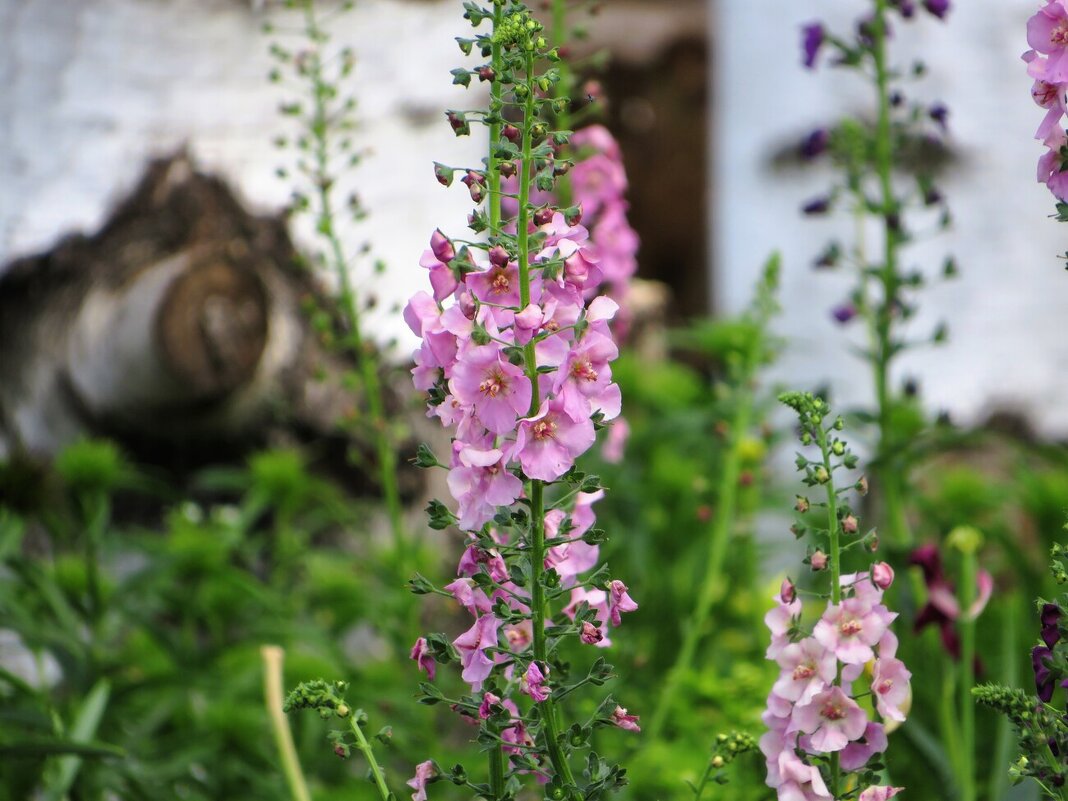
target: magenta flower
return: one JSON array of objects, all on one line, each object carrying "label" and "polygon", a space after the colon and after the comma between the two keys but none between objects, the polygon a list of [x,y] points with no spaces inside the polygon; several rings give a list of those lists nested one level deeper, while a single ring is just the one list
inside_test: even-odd
[{"label": "magenta flower", "polygon": [[640,732],[641,730],[638,724],[639,716],[628,714],[627,709],[617,705],[611,715],[612,723],[616,726],[627,731]]},{"label": "magenta flower", "polygon": [[603,411],[605,421],[619,416],[621,408],[620,388],[611,382],[611,370],[609,363],[618,357],[618,348],[609,336],[591,329],[572,349],[562,367],[557,371],[554,390],[563,402],[564,409],[572,419],[588,418],[593,411]]},{"label": "magenta flower", "polygon": [[584,644],[593,645],[599,644],[605,637],[598,628],[588,621],[583,621],[582,628],[580,635],[580,639]]},{"label": "magenta flower", "polygon": [[481,684],[489,675],[495,662],[485,654],[485,649],[498,646],[498,631],[502,622],[491,614],[485,614],[477,620],[473,626],[454,640],[453,645],[459,652],[463,669],[461,677],[477,691]]},{"label": "magenta flower", "polygon": [[527,669],[522,676],[520,680],[520,690],[531,697],[536,702],[540,702],[544,701],[549,697],[550,689],[546,684],[548,669],[547,667],[544,673],[539,667],[537,662],[531,662]]},{"label": "magenta flower", "polygon": [[589,417],[576,421],[566,414],[561,400],[551,400],[543,403],[537,415],[521,420],[512,457],[518,459],[527,478],[554,482],[570,469],[576,458],[590,448],[595,440],[595,433]]},{"label": "magenta flower", "polygon": [[1062,128],[1058,127],[1052,131],[1044,142],[1048,149],[1038,162],[1037,173],[1038,182],[1045,183],[1057,199],[1063,202],[1068,202],[1068,159],[1068,136]]},{"label": "magenta flower", "polygon": [[1029,72],[1033,77],[1041,78],[1052,83],[1068,83],[1068,0],[1051,0],[1029,20],[1027,26],[1027,40],[1030,47],[1040,54],[1045,55],[1046,59],[1034,59],[1029,66]]},{"label": "magenta flower", "polygon": [[824,647],[833,652],[840,661],[847,664],[863,664],[874,658],[873,648],[881,639],[889,624],[897,616],[880,605],[873,606],[858,598],[850,598],[837,605],[829,605],[821,619],[814,628],[814,636]]},{"label": "magenta flower", "polygon": [[489,612],[492,608],[492,604],[484,591],[475,584],[473,579],[461,577],[442,588],[451,593],[456,600],[471,614],[477,618],[479,614]]},{"label": "magenta flower", "polygon": [[811,746],[817,753],[830,753],[844,749],[848,743],[863,736],[868,722],[867,716],[861,707],[839,687],[834,686],[814,696],[808,704],[796,706],[793,715],[793,725],[801,732],[812,735]]},{"label": "magenta flower", "polygon": [[416,766],[416,772],[414,777],[407,781],[407,785],[415,790],[411,797],[413,801],[427,801],[426,786],[436,775],[436,769],[432,760],[428,760]]},{"label": "magenta flower", "polygon": [[426,671],[429,680],[433,681],[436,673],[436,665],[435,661],[428,651],[428,644],[426,638],[420,637],[416,641],[411,650],[410,654],[410,658],[416,662],[419,669]]},{"label": "magenta flower", "polygon": [[[935,545],[929,544],[915,549],[910,556],[909,563],[921,567],[928,592],[928,602],[917,615],[914,626],[918,632],[931,623],[939,626],[944,648],[955,658],[960,658],[960,642],[953,623],[963,616],[953,586],[944,575],[940,555]],[[988,571],[980,570],[977,575],[977,594],[973,603],[963,615],[965,620],[974,620],[984,609],[992,594],[993,580]]]},{"label": "magenta flower", "polygon": [[924,0],[924,8],[931,14],[939,19],[944,19],[950,8],[950,0]]}]

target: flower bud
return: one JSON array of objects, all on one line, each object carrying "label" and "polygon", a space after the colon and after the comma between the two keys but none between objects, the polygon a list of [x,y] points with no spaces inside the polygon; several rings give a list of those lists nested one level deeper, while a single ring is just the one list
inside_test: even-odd
[{"label": "flower bud", "polygon": [[796,496],[795,510],[801,514],[808,512],[810,508],[810,503],[808,499],[802,496]]},{"label": "flower bud", "polygon": [[500,163],[498,168],[501,176],[507,179],[513,177],[516,173],[516,167],[514,162],[510,161],[504,161]]},{"label": "flower bud", "polygon": [[478,68],[477,72],[480,82],[491,82],[495,79],[496,74],[492,67],[488,65],[485,65]]},{"label": "flower bud", "polygon": [[857,518],[854,515],[850,514],[844,517],[841,522],[841,528],[844,534],[856,534],[857,532],[859,523]]},{"label": "flower bud", "polygon": [[337,716],[341,718],[345,718],[349,716],[350,712],[350,708],[345,704],[340,704],[336,709]]},{"label": "flower bud", "polygon": [[458,304],[465,317],[469,319],[474,319],[477,310],[475,302],[472,296],[469,292],[464,292],[459,296]]},{"label": "flower bud", "polygon": [[830,479],[830,475],[826,468],[821,465],[814,470],[814,476],[818,484],[826,484]]},{"label": "flower bud", "polygon": [[717,769],[724,767],[725,761],[721,755],[717,755],[712,758],[711,763],[712,767]]},{"label": "flower bud", "polygon": [[866,476],[862,476],[856,483],[854,486],[855,491],[862,496],[866,496],[869,490],[869,485]]},{"label": "flower bud", "polygon": [[810,557],[810,564],[813,571],[821,571],[827,568],[828,562],[828,556],[820,550],[816,550]]},{"label": "flower bud", "polygon": [[876,562],[871,569],[871,577],[873,582],[879,589],[884,590],[888,589],[893,582],[895,574],[891,566],[885,562]]},{"label": "flower bud", "polygon": [[577,206],[571,207],[565,210],[565,220],[569,226],[578,225],[581,221],[583,214],[582,204],[578,204]]},{"label": "flower bud", "polygon": [[785,578],[781,584],[780,593],[780,600],[785,604],[791,604],[796,598],[796,588],[792,581],[788,578]]},{"label": "flower bud", "polygon": [[547,206],[535,209],[533,213],[533,220],[536,225],[545,225],[551,222],[554,211],[551,207]]},{"label": "flower bud", "polygon": [[587,621],[583,623],[580,639],[584,644],[593,645],[599,643],[603,638],[602,632],[590,622]]},{"label": "flower bud", "polygon": [[502,268],[506,266],[509,260],[509,256],[507,251],[499,245],[497,245],[490,249],[488,254],[490,262],[496,267]]},{"label": "flower bud", "polygon": [[502,136],[513,143],[518,144],[521,142],[522,136],[520,129],[514,125],[510,124],[506,124],[501,131]]},{"label": "flower bud", "polygon": [[450,240],[437,228],[433,234],[430,241],[430,246],[435,258],[439,261],[446,263],[452,260],[456,255],[455,250]]}]

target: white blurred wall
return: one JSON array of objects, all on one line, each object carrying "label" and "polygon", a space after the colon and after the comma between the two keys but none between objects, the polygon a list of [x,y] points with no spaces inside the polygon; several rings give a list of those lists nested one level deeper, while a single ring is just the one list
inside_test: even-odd
[{"label": "white blurred wall", "polygon": [[[267,212],[281,207],[290,188],[273,174],[280,158],[270,141],[288,129],[276,111],[280,94],[265,80],[271,65],[261,24],[269,18],[278,19],[278,4],[232,0],[0,0],[0,262],[51,246],[61,234],[76,231],[92,232],[102,223],[111,204],[135,184],[147,159],[187,143],[202,167],[228,177],[254,211]],[[374,253],[389,262],[387,278],[374,280],[382,301],[375,325],[379,340],[406,333],[406,326],[388,307],[404,300],[426,276],[416,263],[435,226],[456,234],[463,234],[470,203],[462,184],[446,191],[434,181],[432,161],[476,165],[483,152],[480,138],[455,139],[443,117],[443,109],[480,103],[452,84],[449,70],[464,61],[451,35],[468,35],[459,2],[399,2],[395,0],[360,0],[355,11],[342,17],[335,38],[358,52],[359,143],[374,150],[352,179],[373,217],[352,238],[352,243],[373,239]],[[365,259],[360,277],[372,277]]]},{"label": "white blurred wall", "polygon": [[[1031,138],[1044,113],[1033,104],[1020,54],[1025,48],[1025,22],[1039,5],[1031,0],[996,2],[959,0],[944,24],[924,14],[916,25],[895,24],[894,61],[906,65],[918,54],[930,65],[930,75],[909,89],[915,96],[949,103],[952,140],[963,161],[942,185],[956,218],[954,231],[907,250],[903,264],[937,268],[946,253],[956,254],[962,273],[959,280],[921,291],[922,314],[911,329],[917,336],[930,332],[941,318],[950,324],[950,342],[944,347],[915,350],[900,359],[898,376],[916,376],[922,380],[924,397],[932,410],[949,409],[960,422],[976,422],[995,408],[1025,412],[1044,434],[1068,436],[1068,275],[1057,255],[1068,249],[1068,225],[1047,219],[1055,204],[1045,187],[1035,183],[1035,163],[1043,148]],[[849,236],[840,223],[802,219],[797,208],[830,184],[830,172],[803,171],[779,175],[767,170],[769,152],[843,111],[872,110],[871,90],[850,72],[826,69],[808,73],[799,66],[799,26],[819,18],[842,30],[868,3],[784,2],[780,0],[723,0],[713,3],[715,216],[716,296],[724,310],[743,308],[760,265],[771,249],[781,248],[784,258],[783,314],[778,330],[789,338],[789,349],[774,374],[786,383],[810,386],[830,380],[838,397],[851,403],[870,401],[871,383],[866,366],[847,352],[847,340],[862,333],[851,328],[847,337],[830,319],[829,308],[846,296],[850,282],[843,275],[814,272],[808,265],[834,232]]]}]

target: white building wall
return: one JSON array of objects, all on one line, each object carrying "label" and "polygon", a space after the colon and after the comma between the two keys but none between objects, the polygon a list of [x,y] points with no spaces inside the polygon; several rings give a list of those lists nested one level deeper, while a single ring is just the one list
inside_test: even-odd
[{"label": "white building wall", "polygon": [[[1043,148],[1031,138],[1044,113],[1033,104],[1020,53],[1026,49],[1025,23],[1039,4],[1030,0],[959,0],[944,24],[926,15],[910,26],[895,21],[894,61],[905,66],[920,55],[930,66],[929,76],[905,89],[929,100],[942,99],[949,104],[952,141],[963,161],[943,183],[957,222],[952,232],[906,250],[904,266],[923,265],[935,273],[947,251],[957,255],[962,278],[921,292],[922,313],[910,330],[917,336],[930,332],[941,318],[950,324],[950,342],[944,347],[913,350],[899,361],[900,376],[918,376],[930,410],[948,409],[959,422],[975,422],[996,408],[1023,411],[1047,435],[1068,436],[1068,277],[1057,255],[1068,249],[1068,225],[1052,222],[1053,198],[1035,179],[1035,163]],[[871,381],[865,364],[848,353],[847,341],[859,341],[859,327],[845,335],[830,319],[829,308],[847,295],[850,282],[845,275],[813,272],[810,261],[836,231],[849,241],[841,223],[802,219],[798,207],[830,184],[831,173],[807,170],[778,175],[767,168],[767,158],[777,147],[845,111],[872,110],[871,90],[850,72],[823,68],[812,74],[799,66],[799,27],[820,18],[841,30],[868,7],[868,3],[785,2],[778,0],[723,0],[713,3],[715,105],[714,118],[716,293],[724,310],[744,307],[761,262],[774,247],[784,255],[783,315],[778,326],[790,345],[774,376],[787,383],[809,386],[829,380],[841,402],[871,402]]]}]

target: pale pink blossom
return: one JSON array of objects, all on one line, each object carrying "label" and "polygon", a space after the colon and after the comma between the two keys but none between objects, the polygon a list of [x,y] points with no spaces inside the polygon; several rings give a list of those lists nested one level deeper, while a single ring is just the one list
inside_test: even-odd
[{"label": "pale pink blossom", "polygon": [[531,662],[527,669],[520,678],[520,690],[531,697],[536,702],[546,701],[550,694],[550,688],[546,685],[548,668],[543,672],[536,662]]},{"label": "pale pink blossom", "polygon": [[573,420],[564,410],[562,402],[553,399],[543,403],[537,414],[521,420],[512,457],[518,459],[527,478],[553,482],[569,470],[578,456],[588,450],[595,440],[593,425],[588,418],[578,421]]},{"label": "pale pink blossom", "polygon": [[840,765],[843,770],[849,772],[858,770],[868,763],[873,755],[883,753],[889,745],[883,724],[871,721],[867,724],[863,735],[860,739],[849,743],[842,751],[840,757]]},{"label": "pale pink blossom", "polygon": [[844,599],[839,605],[830,605],[814,628],[814,637],[829,650],[833,652],[839,660],[847,664],[863,664],[874,658],[873,646],[877,644],[896,615],[880,605],[871,605],[858,598]]},{"label": "pale pink blossom", "polygon": [[628,714],[628,710],[617,705],[611,714],[612,721],[615,726],[628,731],[636,732],[640,732],[640,728],[638,724],[639,716]]},{"label": "pale pink blossom", "polygon": [[844,749],[849,742],[863,736],[868,720],[862,708],[839,687],[833,686],[814,696],[809,703],[795,707],[791,724],[804,734],[811,734],[811,744],[814,750],[820,753],[830,753]]},{"label": "pale pink blossom", "polygon": [[879,656],[874,665],[871,688],[878,712],[885,718],[901,722],[907,717],[901,707],[907,703],[911,696],[910,685],[911,674],[902,661],[892,657]]},{"label": "pale pink blossom", "polygon": [[473,626],[454,640],[453,644],[459,653],[463,669],[461,677],[475,688],[480,687],[482,682],[488,677],[495,663],[493,659],[485,654],[485,649],[498,646],[498,631],[502,622],[491,614],[485,614],[477,620]]},{"label": "pale pink blossom", "polygon": [[776,660],[782,670],[779,678],[773,686],[773,693],[792,702],[802,704],[806,703],[815,695],[834,682],[837,675],[837,661],[833,653],[828,650],[814,638],[810,637],[784,647]]},{"label": "pale pink blossom", "polygon": [[436,770],[433,761],[429,760],[416,766],[416,772],[414,777],[407,781],[407,785],[416,791],[411,795],[412,801],[427,801],[426,786],[432,778],[436,777]]},{"label": "pale pink blossom", "polygon": [[900,787],[880,786],[872,786],[864,790],[858,798],[858,801],[886,801],[896,795],[904,789]]},{"label": "pale pink blossom", "polygon": [[428,650],[428,644],[426,638],[420,637],[416,641],[411,650],[410,654],[410,658],[416,662],[419,669],[426,672],[429,680],[433,681],[436,673],[436,663],[432,656]]}]

